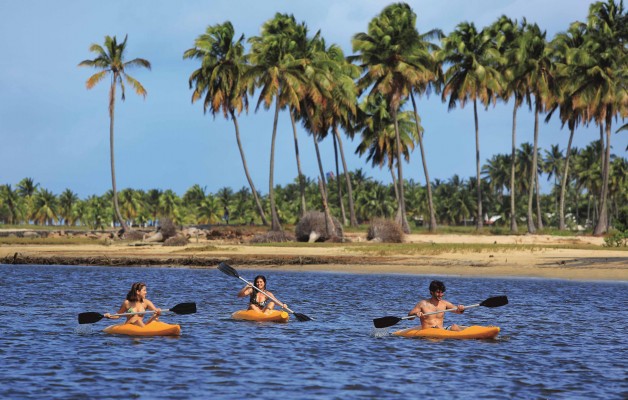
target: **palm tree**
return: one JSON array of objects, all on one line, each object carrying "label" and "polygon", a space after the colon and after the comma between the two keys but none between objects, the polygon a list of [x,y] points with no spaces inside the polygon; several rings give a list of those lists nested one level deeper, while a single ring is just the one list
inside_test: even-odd
[{"label": "palm tree", "polygon": [[251,45],[250,56],[251,66],[246,75],[251,81],[250,90],[261,88],[256,110],[263,104],[265,108],[269,109],[274,101],[275,107],[271,145],[269,184],[269,195],[271,210],[271,230],[276,231],[282,230],[278,215],[275,198],[274,187],[274,165],[275,145],[279,111],[289,104],[299,111],[299,101],[302,89],[301,85],[303,81],[303,66],[301,60],[295,59],[291,52],[293,44],[290,40],[291,34],[297,25],[294,16],[277,13],[274,18],[264,23],[261,35],[248,39]]},{"label": "palm tree", "polygon": [[54,220],[57,219],[57,214],[58,200],[52,192],[46,189],[40,189],[35,193],[34,198],[33,218],[37,223],[42,224],[52,225]]},{"label": "palm tree", "polygon": [[59,211],[59,217],[64,220],[64,225],[74,225],[75,222],[73,216],[75,206],[79,200],[78,195],[71,190],[72,189],[67,188],[61,194],[58,199]]},{"label": "palm tree", "polygon": [[[490,32],[484,30],[478,31],[473,23],[463,22],[447,37],[443,39],[442,60],[450,65],[444,76],[443,101],[449,96],[449,109],[453,109],[458,101],[463,108],[467,101],[472,101],[474,109],[476,153],[476,181],[481,182],[480,169],[479,124],[478,122],[477,105],[478,99],[486,108],[491,102],[495,103],[497,96],[502,91],[501,76],[495,66],[499,64],[500,55],[493,45]],[[482,204],[482,185],[477,185],[477,200],[476,229],[481,230],[483,225]]]},{"label": "palm tree", "polygon": [[537,231],[534,225],[532,210],[534,187],[536,187],[537,219],[538,228],[542,230],[542,215],[540,207],[540,195],[538,185],[537,163],[539,124],[539,114],[546,108],[554,84],[552,75],[553,65],[550,55],[551,51],[545,39],[546,33],[539,28],[537,24],[526,24],[516,49],[515,60],[518,65],[518,72],[524,81],[524,86],[527,93],[534,96],[534,143],[532,165],[530,180],[530,190],[528,194],[528,216],[527,221],[529,234]]},{"label": "palm tree", "polygon": [[519,65],[516,61],[517,44],[520,43],[520,39],[523,29],[526,24],[525,19],[521,25],[504,15],[502,15],[496,22],[491,25],[489,29],[494,37],[495,47],[501,56],[501,63],[498,64],[498,68],[504,80],[504,84],[502,88],[501,96],[504,101],[508,101],[512,97],[514,98],[512,126],[511,160],[510,179],[510,229],[511,233],[517,233],[518,229],[516,215],[515,173],[517,164],[516,159],[516,129],[517,111],[525,99],[530,105],[530,96],[526,94],[525,85],[525,80],[521,74]]},{"label": "palm tree", "polygon": [[420,125],[420,120],[416,103],[414,96],[414,92],[420,95],[429,93],[434,89],[440,92],[440,85],[442,77],[442,67],[440,62],[435,58],[435,52],[441,49],[435,44],[430,41],[433,39],[442,39],[444,35],[441,30],[435,29],[420,35],[416,43],[417,51],[421,56],[417,61],[421,63],[416,67],[422,73],[423,79],[414,83],[413,91],[410,93],[413,109],[417,135],[426,184],[427,202],[429,218],[428,228],[430,232],[435,232],[437,226],[436,222],[432,191],[425,153],[423,138],[423,129]]},{"label": "palm tree", "polygon": [[0,186],[0,204],[4,204],[8,218],[8,224],[14,224],[20,220],[21,216],[20,197],[17,189],[13,191],[10,184],[5,184]]},{"label": "palm tree", "polygon": [[416,15],[406,3],[396,3],[386,7],[380,14],[371,20],[366,33],[359,33],[354,36],[352,41],[353,51],[359,53],[349,58],[359,62],[364,74],[358,81],[358,88],[363,91],[370,87],[369,96],[380,94],[385,97],[395,127],[397,168],[399,197],[397,218],[405,233],[409,233],[405,205],[403,170],[401,155],[401,142],[398,126],[398,114],[402,103],[410,94],[414,87],[420,86],[426,82],[433,72],[424,68],[425,52],[417,44],[420,40],[419,34],[416,28]]},{"label": "palm tree", "polygon": [[77,65],[91,67],[101,70],[89,78],[86,83],[87,90],[91,89],[108,75],[111,75],[111,83],[109,93],[109,107],[110,127],[109,131],[110,141],[110,158],[112,181],[113,197],[113,201],[116,217],[120,223],[124,232],[129,230],[122,216],[119,209],[116,185],[114,153],[114,119],[116,88],[119,84],[121,91],[121,100],[125,100],[125,81],[132,87],[137,94],[146,97],[147,92],[140,82],[126,73],[126,70],[135,67],[143,67],[150,70],[151,66],[150,62],[141,58],[136,58],[129,61],[125,61],[125,54],[128,34],[122,43],[118,43],[116,37],[105,36],[104,48],[97,44],[92,44],[88,50],[97,55],[95,59],[83,61]]},{"label": "palm tree", "polygon": [[608,231],[607,204],[610,164],[610,143],[612,127],[612,120],[619,115],[625,118],[628,114],[628,87],[625,82],[627,77],[626,66],[628,51],[626,47],[626,40],[628,36],[628,17],[623,5],[623,1],[608,0],[604,2],[596,2],[590,6],[585,37],[584,49],[587,56],[580,60],[578,67],[579,73],[574,76],[573,91],[576,96],[574,100],[575,107],[585,109],[589,120],[593,120],[605,129],[605,149],[602,168],[602,184],[599,197],[600,207],[599,216],[593,233],[598,236]]},{"label": "palm tree", "polygon": [[567,32],[557,34],[550,44],[555,72],[555,83],[550,108],[546,120],[547,122],[557,108],[563,126],[567,123],[570,133],[564,163],[564,169],[561,173],[561,184],[559,202],[559,230],[566,230],[564,210],[566,190],[569,174],[569,164],[573,139],[576,128],[584,117],[582,110],[574,107],[574,97],[571,93],[571,86],[575,72],[573,68],[574,60],[577,60],[582,52],[581,48],[584,42],[585,28],[583,24],[575,23],[570,26]]},{"label": "palm tree", "polygon": [[264,225],[268,225],[264,211],[258,196],[257,191],[249,173],[245,155],[241,142],[237,115],[248,108],[247,86],[244,78],[244,74],[247,67],[246,57],[244,53],[244,34],[235,42],[235,32],[232,23],[228,22],[207,27],[206,32],[198,37],[195,41],[194,47],[184,53],[183,59],[200,59],[201,67],[193,72],[189,79],[190,89],[194,88],[192,103],[204,97],[204,113],[209,109],[214,117],[221,111],[225,118],[231,118],[234,125],[236,139],[246,177],[254,197],[261,218]]}]

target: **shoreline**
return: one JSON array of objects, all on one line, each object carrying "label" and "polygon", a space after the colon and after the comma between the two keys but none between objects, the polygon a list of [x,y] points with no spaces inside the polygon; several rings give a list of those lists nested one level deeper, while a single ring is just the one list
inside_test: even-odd
[{"label": "shoreline", "polygon": [[[480,244],[484,246],[479,250],[468,249],[442,250],[434,252],[420,250],[399,253],[370,251],[371,243],[362,243],[359,247],[348,245],[323,246],[315,245],[269,245],[259,246],[243,244],[236,241],[206,240],[194,241],[184,247],[168,247],[140,243],[116,242],[105,244],[8,244],[0,245],[0,264],[23,264],[107,266],[214,268],[223,260],[237,268],[287,271],[330,272],[364,274],[407,274],[445,276],[532,278],[592,281],[617,281],[628,282],[628,251],[602,247],[603,239],[596,237],[560,237],[537,235],[512,236],[504,235],[437,235],[407,235],[405,243],[426,244]],[[365,242],[363,235],[353,234],[350,238],[352,242]],[[521,245],[511,249],[498,246],[491,250],[490,245]],[[590,245],[591,249],[572,248],[575,246]]]}]

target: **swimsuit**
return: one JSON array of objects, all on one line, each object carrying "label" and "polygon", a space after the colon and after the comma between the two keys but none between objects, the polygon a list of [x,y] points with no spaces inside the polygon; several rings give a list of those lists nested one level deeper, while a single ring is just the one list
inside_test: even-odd
[{"label": "swimsuit", "polygon": [[255,305],[263,309],[268,303],[268,299],[264,300],[265,301],[259,302],[257,300],[257,293],[254,289],[250,296],[250,304]]},{"label": "swimsuit", "polygon": [[450,326],[448,326],[441,328],[437,326],[432,326],[432,328],[438,329],[451,330],[451,326],[452,328],[451,324]]}]

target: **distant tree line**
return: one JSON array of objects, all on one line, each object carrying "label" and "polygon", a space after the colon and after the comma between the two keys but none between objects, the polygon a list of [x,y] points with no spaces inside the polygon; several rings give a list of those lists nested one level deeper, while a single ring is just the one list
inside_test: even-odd
[{"label": "distant tree line", "polygon": [[[518,232],[518,223],[524,220],[529,234],[549,223],[563,230],[574,224],[592,225],[595,235],[608,231],[612,220],[625,223],[625,159],[611,155],[613,122],[628,115],[628,50],[628,18],[622,1],[609,0],[592,4],[585,22],[576,21],[549,41],[539,25],[502,16],[489,26],[479,29],[471,22],[461,22],[448,36],[438,29],[422,32],[417,29],[415,12],[405,3],[391,4],[369,22],[367,30],[352,37],[352,55],[346,57],[338,45],[328,45],[319,30],[312,35],[304,22],[298,22],[293,15],[278,13],[262,25],[260,35],[245,40],[228,21],[208,27],[182,56],[199,63],[188,79],[193,102],[202,101],[204,111],[231,120],[249,187],[234,194],[226,187],[214,196],[195,186],[180,199],[171,191],[146,193],[127,189],[117,196],[113,141],[116,90],[119,86],[124,101],[124,81],[140,95],[147,96],[144,87],[124,71],[133,66],[150,68],[150,62],[140,58],[124,61],[126,42],[107,36],[103,47],[95,43],[89,48],[97,57],[78,64],[100,70],[86,81],[88,90],[107,76],[111,76],[109,99],[112,190],[110,197],[116,219],[126,231],[126,221],[141,223],[165,214],[180,222],[216,222],[222,207],[232,207],[232,220],[270,222],[272,231],[282,231],[282,223],[292,222],[309,209],[323,209],[331,223],[333,213],[352,227],[375,216],[395,218],[406,233],[410,230],[408,219],[421,221],[433,232],[439,224],[473,223],[479,231],[489,216],[499,215],[512,232]],[[423,130],[417,99],[431,92],[437,93],[449,108],[473,106],[474,118],[476,174],[466,182],[455,175],[448,183],[429,179]],[[251,178],[240,138],[238,117],[249,112],[249,100],[255,101],[255,112],[261,107],[274,111],[267,197],[260,195]],[[481,166],[479,108],[513,100],[511,153],[495,156]],[[295,184],[284,187],[274,185],[274,153],[279,115],[289,116],[293,129],[297,171]],[[374,166],[389,168],[393,183],[390,187],[359,176],[361,171],[347,171],[341,132],[350,138],[359,137],[357,152]],[[556,116],[570,132],[564,156],[556,145],[542,155],[538,146],[542,116],[547,121]],[[303,176],[300,165],[297,124],[301,124],[314,142],[320,173],[314,180]],[[17,214],[13,200],[2,200],[5,221],[55,221],[50,192],[33,214]],[[534,113],[533,143],[517,144],[517,110],[526,104]],[[600,140],[581,150],[572,148],[573,135],[581,125],[596,125],[600,131]],[[419,146],[425,185],[419,185],[404,176],[403,164]],[[327,179],[318,143],[330,137],[334,144],[335,178]],[[540,195],[539,175],[545,172],[555,183],[549,196]],[[79,220],[98,221],[109,216],[106,197],[101,210]],[[69,213],[61,219],[71,221]]]}]

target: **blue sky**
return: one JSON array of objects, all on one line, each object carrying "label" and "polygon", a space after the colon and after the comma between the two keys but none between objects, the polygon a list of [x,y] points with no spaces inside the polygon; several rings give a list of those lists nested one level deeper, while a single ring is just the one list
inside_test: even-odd
[{"label": "blue sky", "polygon": [[[129,91],[125,102],[116,99],[115,148],[117,189],[171,189],[180,195],[196,183],[213,193],[225,186],[237,190],[247,185],[231,121],[203,114],[201,103],[192,105],[188,79],[198,62],[182,59],[182,54],[208,26],[229,20],[247,38],[259,34],[261,25],[277,12],[293,13],[298,21],[305,21],[312,33],[320,29],[327,42],[338,44],[350,55],[352,35],[366,31],[368,22],[390,2],[370,0],[263,0],[171,1],[159,0],[111,1],[73,0],[0,0],[0,183],[15,185],[26,176],[57,194],[70,187],[83,199],[92,194],[102,194],[111,188],[109,161],[108,80],[88,92],[84,82],[96,70],[76,67],[81,60],[94,58],[88,50],[92,43],[103,44],[105,35],[129,36],[127,58],[141,57],[151,61],[152,71],[138,69],[129,72],[148,89],[146,100]],[[408,2],[418,16],[417,25],[420,32],[438,28],[449,34],[461,21],[472,21],[481,29],[502,15],[537,23],[552,37],[576,20],[585,20],[590,0],[417,0]],[[466,179],[475,174],[474,129],[472,107],[450,110],[438,97],[422,98],[418,104],[424,128],[428,167],[431,179],[446,180],[457,174]],[[240,117],[241,134],[253,180],[258,190],[267,194],[272,112],[261,109]],[[480,149],[482,161],[497,153],[510,153],[512,104],[498,105],[480,113]],[[296,178],[294,148],[288,114],[281,112],[276,151],[275,184],[287,184]],[[390,182],[390,172],[373,168],[353,153],[358,142],[344,139],[350,171],[361,167],[377,181]],[[554,143],[565,149],[569,132],[561,129],[558,120],[540,126],[540,147],[547,149]],[[299,139],[303,173],[314,178],[318,172],[311,138],[299,127]],[[517,129],[517,144],[533,140],[533,114],[520,110]],[[404,171],[404,178],[425,182],[418,148]],[[599,138],[599,129],[592,127],[578,129],[573,145],[582,147]],[[613,153],[625,157],[628,134],[612,134]],[[333,170],[332,141],[321,143],[325,171]]]}]

